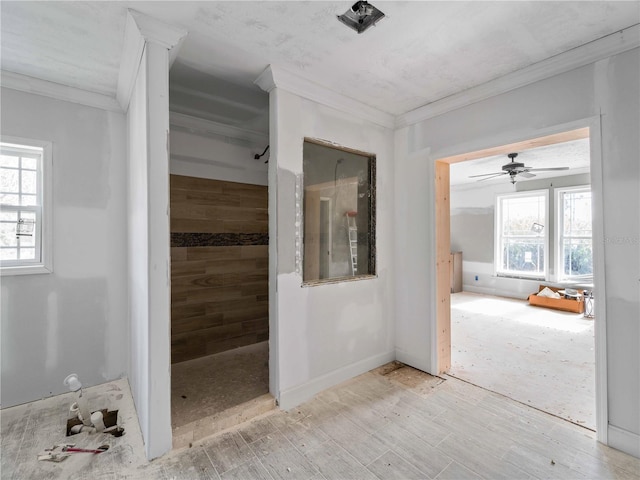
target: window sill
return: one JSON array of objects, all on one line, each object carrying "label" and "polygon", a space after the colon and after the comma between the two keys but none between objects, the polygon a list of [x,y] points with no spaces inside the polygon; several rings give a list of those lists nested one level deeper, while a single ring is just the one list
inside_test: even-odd
[{"label": "window sill", "polygon": [[53,271],[51,267],[40,264],[33,265],[11,266],[0,267],[0,276],[4,277],[5,276],[26,275],[33,274],[49,274]]},{"label": "window sill", "polygon": [[542,281],[546,281],[545,275],[541,276],[533,276],[513,274],[501,273],[496,273],[495,277],[500,278],[504,278],[518,280],[523,280]]}]

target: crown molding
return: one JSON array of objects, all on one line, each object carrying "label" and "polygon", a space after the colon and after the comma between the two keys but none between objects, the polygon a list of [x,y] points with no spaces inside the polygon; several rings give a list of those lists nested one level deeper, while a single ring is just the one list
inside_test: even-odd
[{"label": "crown molding", "polygon": [[232,139],[245,141],[251,144],[260,145],[266,145],[269,141],[269,135],[263,133],[223,124],[216,122],[174,112],[170,112],[170,125],[197,134],[204,136],[220,137],[220,136],[232,138]]},{"label": "crown molding", "polygon": [[41,79],[3,70],[1,73],[0,85],[3,87],[28,93],[40,95],[52,98],[110,111],[122,113],[123,111],[117,101],[113,97],[106,95],[56,83]]},{"label": "crown molding", "polygon": [[183,29],[175,27],[133,10],[129,9],[127,13],[126,25],[116,95],[117,100],[123,110],[127,112],[129,103],[146,43],[154,43],[166,48],[170,51],[169,64],[173,63],[184,38],[188,32]]},{"label": "crown molding", "polygon": [[360,117],[360,118],[384,127],[393,129],[395,125],[395,117],[387,113],[331,90],[316,83],[305,79],[273,65],[269,65],[254,82],[258,86],[266,92],[270,92],[275,88],[279,88],[329,107]]},{"label": "crown molding", "polygon": [[640,25],[636,25],[630,27],[559,54],[519,70],[496,79],[423,106],[396,117],[395,127],[400,128],[414,124],[513,90],[581,67],[640,46]]}]

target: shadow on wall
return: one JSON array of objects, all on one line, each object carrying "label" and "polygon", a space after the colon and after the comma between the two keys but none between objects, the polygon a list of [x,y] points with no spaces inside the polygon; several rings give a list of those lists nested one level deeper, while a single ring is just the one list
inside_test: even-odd
[{"label": "shadow on wall", "polygon": [[108,305],[108,292],[106,279],[63,279],[48,275],[26,275],[3,278],[1,292],[2,391],[1,404],[3,408],[66,392],[63,380],[71,372],[77,373],[89,387],[107,380],[107,353],[109,349],[106,336]]}]

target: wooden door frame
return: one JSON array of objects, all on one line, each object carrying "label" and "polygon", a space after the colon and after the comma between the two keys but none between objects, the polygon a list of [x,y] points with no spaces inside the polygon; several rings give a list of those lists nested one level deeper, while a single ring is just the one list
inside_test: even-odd
[{"label": "wooden door frame", "polygon": [[590,147],[591,187],[593,192],[594,216],[593,224],[594,274],[594,284],[598,297],[596,304],[595,346],[596,400],[596,425],[598,441],[607,444],[608,411],[607,400],[606,324],[605,296],[603,208],[602,191],[602,159],[600,135],[600,117],[594,117],[573,124],[554,128],[555,132],[534,138],[435,159],[435,206],[436,264],[436,301],[435,338],[432,347],[436,352],[435,358],[437,373],[444,373],[451,368],[450,254],[450,165],[456,163],[540,147],[586,138],[590,138]]}]

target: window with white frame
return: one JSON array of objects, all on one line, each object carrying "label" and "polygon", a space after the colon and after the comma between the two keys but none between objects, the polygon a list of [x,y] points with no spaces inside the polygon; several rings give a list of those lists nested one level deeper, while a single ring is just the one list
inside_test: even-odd
[{"label": "window with white frame", "polygon": [[512,194],[498,195],[496,201],[496,274],[504,276],[539,278],[545,278],[547,269],[547,249],[548,241],[546,224],[547,220],[548,191],[534,191]]},{"label": "window with white frame", "polygon": [[4,137],[0,143],[0,269],[3,274],[46,273],[51,271],[50,240],[50,223],[47,198],[50,198],[49,178],[51,165],[51,143],[21,139],[11,139]]},{"label": "window with white frame", "polygon": [[560,189],[556,190],[558,210],[557,214],[558,224],[557,228],[558,236],[558,252],[556,256],[558,263],[559,280],[591,279],[593,274],[592,210],[591,205],[591,192],[589,187],[573,187],[575,188]]}]

